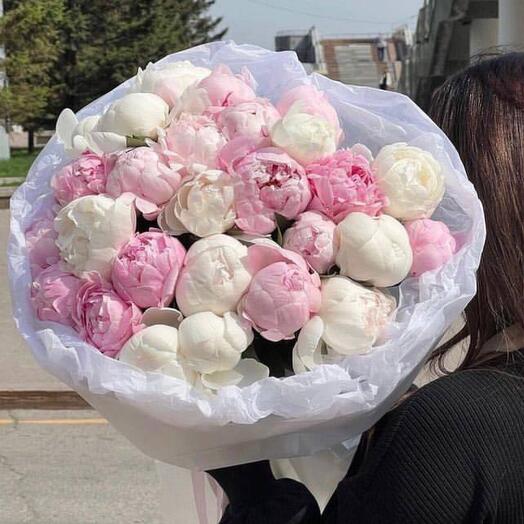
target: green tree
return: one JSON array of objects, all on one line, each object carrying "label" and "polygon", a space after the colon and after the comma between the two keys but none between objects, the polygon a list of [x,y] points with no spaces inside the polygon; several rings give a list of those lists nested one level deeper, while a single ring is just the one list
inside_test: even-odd
[{"label": "green tree", "polygon": [[57,74],[57,83],[65,86],[60,104],[77,110],[90,101],[100,96],[135,74],[138,66],[144,66],[150,61],[155,61],[170,53],[189,47],[221,38],[227,30],[216,31],[221,18],[212,18],[207,12],[215,0],[115,0],[109,3],[104,0],[67,0],[66,7],[68,15],[63,27],[63,47]]},{"label": "green tree", "polygon": [[29,132],[28,148],[32,152],[34,145],[34,132],[40,128],[55,115],[49,115],[49,102],[56,94],[56,85],[53,78],[53,70],[56,66],[60,57],[61,26],[63,22],[64,12],[63,0],[32,0],[12,1],[7,2],[5,15],[0,18],[0,38],[5,50],[5,57],[0,61],[0,66],[7,78],[7,83],[0,91],[0,116],[8,123],[20,124]]},{"label": "green tree", "polygon": [[76,111],[135,74],[138,67],[182,49],[221,38],[227,30],[216,30],[222,19],[211,17],[207,12],[216,0],[91,0],[4,0],[5,15],[0,21],[0,40],[6,49],[6,57],[0,65],[8,76],[8,87],[0,90],[0,116],[10,122],[22,125],[29,133],[29,147],[33,148],[33,132],[45,126],[52,127],[61,109],[69,107]]}]

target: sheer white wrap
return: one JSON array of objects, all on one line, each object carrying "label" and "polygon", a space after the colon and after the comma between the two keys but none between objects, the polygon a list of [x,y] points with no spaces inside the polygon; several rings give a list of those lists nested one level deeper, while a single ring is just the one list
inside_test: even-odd
[{"label": "sheer white wrap", "polygon": [[[387,342],[367,355],[349,357],[335,365],[323,365],[310,372],[282,379],[268,378],[243,389],[228,386],[211,398],[194,391],[184,382],[168,376],[141,372],[122,362],[108,358],[81,340],[72,330],[57,324],[37,321],[30,303],[31,274],[23,231],[53,203],[49,182],[54,172],[67,161],[63,146],[52,139],[32,166],[26,181],[16,192],[11,201],[11,234],[9,246],[9,269],[14,315],[19,328],[40,365],[78,392],[145,453],[158,460],[185,467],[205,469],[265,458],[279,458],[308,455],[354,438],[380,418],[408,387],[430,351],[475,293],[475,275],[484,241],[485,231],[482,207],[454,148],[445,136],[413,102],[403,95],[371,88],[347,86],[316,74],[308,76],[292,51],[276,53],[253,46],[218,41],[165,57],[160,63],[188,60],[199,66],[211,67],[223,62],[236,71],[246,65],[258,83],[258,93],[275,102],[283,91],[298,84],[312,83],[325,92],[338,112],[345,134],[344,147],[363,142],[375,154],[385,144],[402,141],[428,150],[443,164],[446,178],[446,195],[434,217],[446,223],[457,238],[460,250],[440,271],[426,273],[419,279],[406,279],[399,288],[399,308]],[[81,110],[79,117],[99,114],[106,105],[124,95],[129,87],[130,80]]]}]

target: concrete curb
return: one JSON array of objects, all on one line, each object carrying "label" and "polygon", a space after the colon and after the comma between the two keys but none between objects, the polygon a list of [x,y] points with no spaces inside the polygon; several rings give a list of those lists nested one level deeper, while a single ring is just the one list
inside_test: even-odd
[{"label": "concrete curb", "polygon": [[27,390],[21,390],[19,391],[0,391],[0,410],[28,409],[37,410],[60,410],[93,409],[87,402],[74,391],[49,391]]},{"label": "concrete curb", "polygon": [[0,185],[0,209],[9,209],[9,203],[10,199],[17,187],[1,187]]},{"label": "concrete curb", "polygon": [[15,187],[21,184],[25,181],[25,177],[0,177],[0,187]]}]

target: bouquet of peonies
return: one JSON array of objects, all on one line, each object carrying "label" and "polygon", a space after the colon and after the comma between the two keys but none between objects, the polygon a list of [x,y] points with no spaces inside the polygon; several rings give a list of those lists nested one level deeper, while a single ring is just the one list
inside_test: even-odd
[{"label": "bouquet of peonies", "polygon": [[76,116],[66,108],[57,121],[56,137],[37,159],[27,180],[14,197],[10,259],[16,319],[41,364],[75,388],[143,450],[158,459],[185,466],[214,467],[256,459],[308,454],[348,439],[365,429],[404,391],[431,348],[475,292],[474,277],[483,241],[483,212],[453,148],[436,127],[409,100],[397,94],[344,86],[319,76],[307,77],[292,53],[274,53],[247,46],[219,42],[176,54],[147,68]]}]

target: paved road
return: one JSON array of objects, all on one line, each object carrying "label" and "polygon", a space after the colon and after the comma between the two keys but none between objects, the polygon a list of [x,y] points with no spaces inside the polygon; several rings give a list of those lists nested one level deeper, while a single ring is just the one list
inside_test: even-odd
[{"label": "paved road", "polygon": [[[117,433],[94,410],[80,411],[0,411],[0,524],[163,524],[160,507],[161,491],[154,462],[143,455]],[[175,486],[170,501],[176,512],[168,524],[196,524],[191,483],[186,478]]]}]

